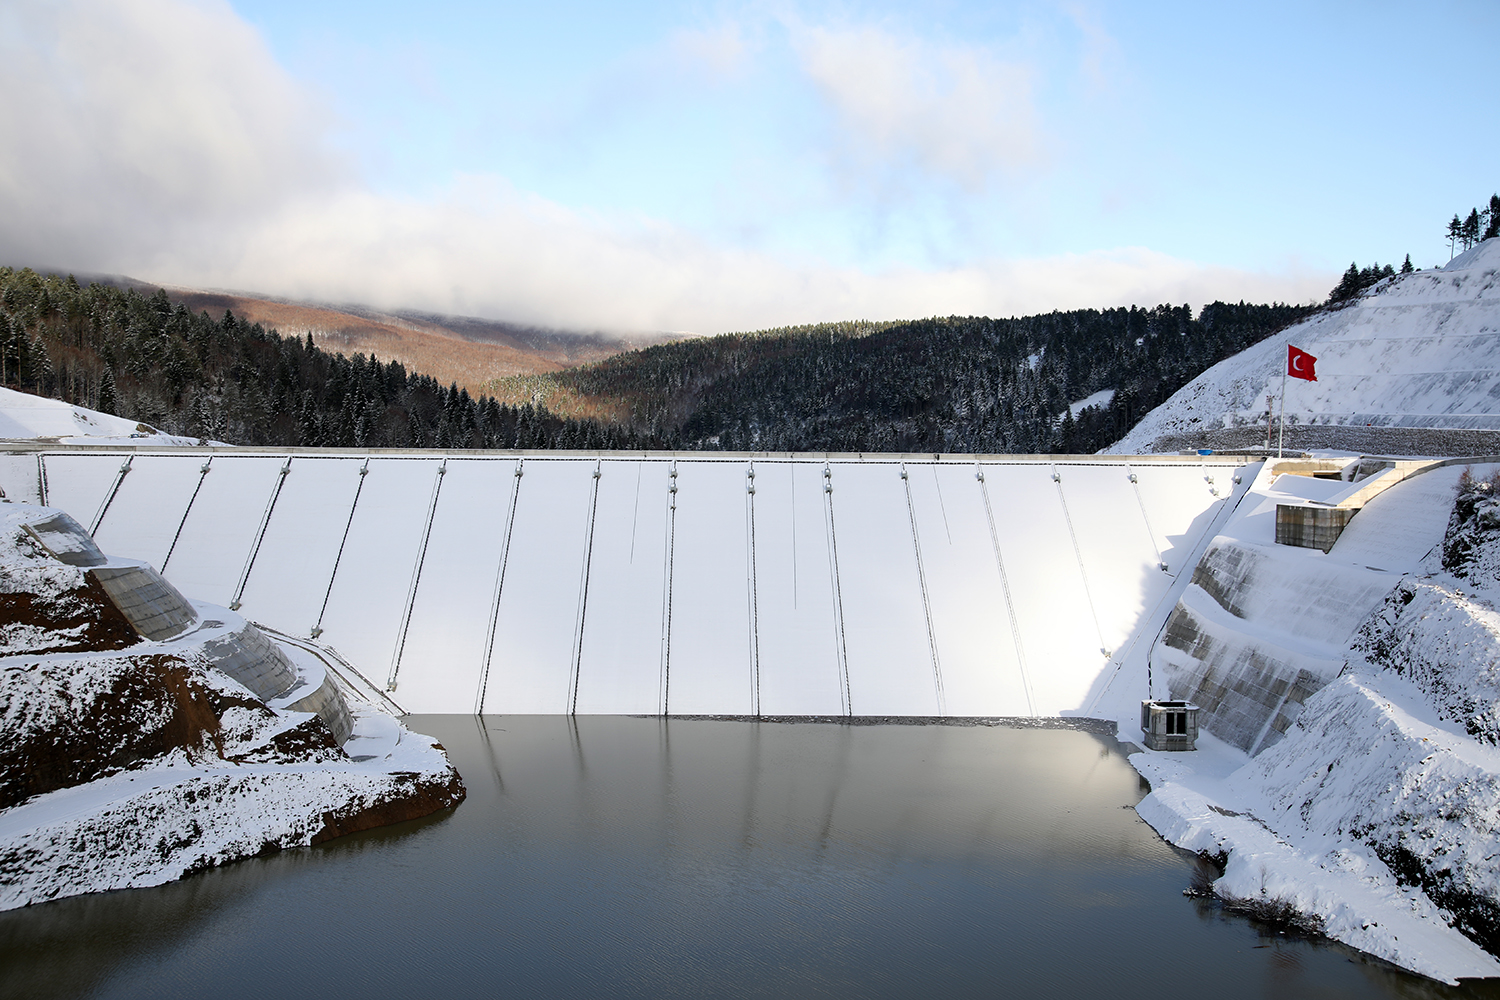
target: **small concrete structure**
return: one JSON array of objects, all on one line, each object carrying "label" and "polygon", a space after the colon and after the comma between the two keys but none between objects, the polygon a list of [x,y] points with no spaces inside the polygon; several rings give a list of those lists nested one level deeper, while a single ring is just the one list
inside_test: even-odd
[{"label": "small concrete structure", "polygon": [[1280,544],[1319,549],[1328,553],[1355,514],[1367,503],[1381,493],[1407,479],[1435,469],[1458,464],[1481,464],[1490,460],[1483,457],[1437,460],[1398,460],[1373,457],[1364,457],[1355,462],[1320,460],[1272,463],[1272,473],[1344,480],[1350,484],[1348,488],[1334,495],[1300,504],[1277,504],[1276,541]]},{"label": "small concrete structure", "polygon": [[1183,701],[1164,701],[1146,700],[1141,702],[1141,727],[1145,735],[1145,744],[1149,749],[1171,751],[1194,751],[1199,728],[1198,723],[1199,706]]},{"label": "small concrete structure", "polygon": [[1276,511],[1275,541],[1279,544],[1319,549],[1327,553],[1360,508],[1319,506],[1310,504],[1277,504]]},{"label": "small concrete structure", "polygon": [[91,568],[86,572],[93,577],[138,633],[152,641],[165,641],[182,634],[197,624],[198,617],[188,600],[151,567],[145,564],[115,560],[109,565]]}]

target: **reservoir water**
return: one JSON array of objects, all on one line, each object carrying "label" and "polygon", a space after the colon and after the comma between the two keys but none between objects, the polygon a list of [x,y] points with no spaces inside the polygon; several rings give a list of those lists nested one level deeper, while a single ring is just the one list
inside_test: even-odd
[{"label": "reservoir water", "polygon": [[423,716],[409,722],[447,745],[469,788],[468,800],[452,813],[235,864],[159,888],[81,897],[0,914],[0,997],[940,997],[1403,997],[1500,996],[1490,982],[1450,991],[1328,942],[1289,938],[1185,896],[1195,859],[1161,841],[1131,809],[1146,790],[1111,738],[1082,731],[974,726],[854,725],[609,717]]}]

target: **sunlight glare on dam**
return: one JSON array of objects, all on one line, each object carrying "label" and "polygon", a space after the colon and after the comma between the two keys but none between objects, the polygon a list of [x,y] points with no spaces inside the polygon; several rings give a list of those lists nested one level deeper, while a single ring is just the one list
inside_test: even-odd
[{"label": "sunlight glare on dam", "polygon": [[147,561],[189,597],[223,605],[275,630],[329,646],[406,711],[424,713],[595,714],[762,716],[1053,716],[1083,712],[1142,624],[1165,616],[1168,595],[1227,504],[1242,494],[1241,461],[1232,457],[777,455],[694,453],[491,453],[14,446],[0,458],[0,482],[9,497],[60,507],[92,530],[105,551]]}]

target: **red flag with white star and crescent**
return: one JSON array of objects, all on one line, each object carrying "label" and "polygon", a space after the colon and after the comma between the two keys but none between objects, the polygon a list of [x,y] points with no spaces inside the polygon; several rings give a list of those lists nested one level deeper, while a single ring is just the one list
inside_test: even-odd
[{"label": "red flag with white star and crescent", "polygon": [[1317,357],[1288,344],[1288,363],[1287,372],[1289,376],[1309,381],[1317,381],[1314,367]]}]

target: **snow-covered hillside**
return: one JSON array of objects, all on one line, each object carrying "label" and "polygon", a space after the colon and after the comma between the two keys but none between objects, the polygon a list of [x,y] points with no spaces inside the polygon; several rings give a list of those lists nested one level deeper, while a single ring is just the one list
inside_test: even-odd
[{"label": "snow-covered hillside", "polygon": [[0,440],[46,439],[65,444],[137,443],[156,445],[196,445],[202,443],[198,439],[169,435],[145,424],[52,399],[0,387]]},{"label": "snow-covered hillside", "polygon": [[[1202,445],[1222,447],[1264,444],[1268,394],[1280,400],[1288,343],[1316,355],[1317,382],[1286,380],[1286,419],[1289,429],[1317,426],[1500,431],[1500,239],[1491,239],[1455,258],[1443,268],[1402,275],[1381,282],[1345,306],[1319,313],[1210,368],[1145,417],[1127,436],[1105,451],[1117,454],[1144,454]],[[1396,453],[1440,454],[1444,448],[1421,449],[1423,434],[1387,435],[1407,445]]]},{"label": "snow-covered hillside", "polygon": [[[1500,873],[1492,861],[1500,852],[1500,614],[1500,504],[1488,483],[1454,506],[1464,467],[1447,464],[1403,481],[1368,502],[1328,553],[1274,543],[1275,506],[1329,484],[1266,470],[1209,548],[1152,658],[1171,696],[1202,703],[1206,735],[1195,754],[1138,753],[1130,760],[1153,785],[1138,811],[1168,840],[1221,861],[1215,892],[1246,909],[1283,907],[1304,914],[1331,937],[1438,980],[1500,976]],[[1500,471],[1496,466],[1474,467],[1481,479]]]},{"label": "snow-covered hillside", "polygon": [[82,528],[60,511],[31,505],[0,503],[0,899],[0,910],[84,892],[160,884],[224,862],[432,813],[463,798],[463,786],[439,745],[406,731],[394,718],[342,691],[323,660],[304,644],[282,647],[228,609],[189,602],[147,565],[103,556]]}]

